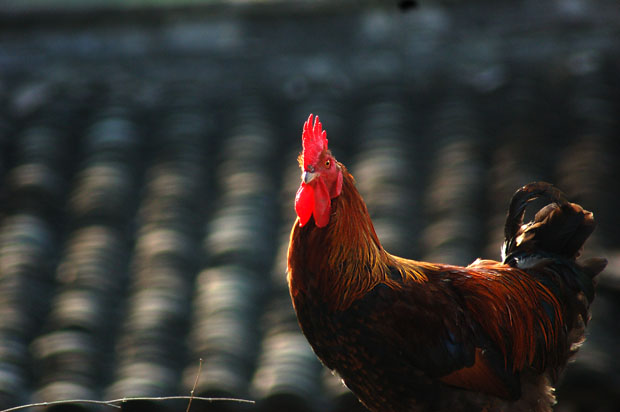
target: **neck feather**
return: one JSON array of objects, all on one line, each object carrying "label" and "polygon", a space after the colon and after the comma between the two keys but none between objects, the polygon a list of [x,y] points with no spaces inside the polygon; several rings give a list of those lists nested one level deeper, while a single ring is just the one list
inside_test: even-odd
[{"label": "neck feather", "polygon": [[317,228],[312,220],[302,228],[296,221],[291,234],[291,242],[289,248],[289,285],[294,298],[297,292],[310,290],[314,293],[319,293],[333,309],[343,309],[387,278],[388,266],[391,257],[382,247],[376,234],[366,206],[355,186],[354,178],[349,174],[344,166],[340,164],[343,174],[343,185],[341,195],[332,200],[332,211],[329,224],[323,228]]}]

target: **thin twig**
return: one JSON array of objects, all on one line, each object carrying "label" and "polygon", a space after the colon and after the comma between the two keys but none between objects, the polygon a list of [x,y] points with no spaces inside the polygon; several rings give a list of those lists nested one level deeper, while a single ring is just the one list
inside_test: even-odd
[{"label": "thin twig", "polygon": [[114,405],[114,403],[118,403],[114,400],[110,401],[84,400],[63,400],[59,401],[54,401],[34,403],[25,405],[18,406],[7,409],[2,410],[1,412],[11,412],[25,409],[35,407],[46,407],[50,406],[66,404],[71,403],[78,403],[100,405],[104,405],[115,408],[121,409],[121,407],[117,405]]},{"label": "thin twig", "polygon": [[199,366],[197,374],[192,389],[190,393],[190,398],[187,407],[186,412],[190,411],[191,404],[194,397],[195,390],[197,386],[201,373],[203,363],[203,359],[201,357],[199,360]]},{"label": "thin twig", "polygon": [[132,401],[157,401],[180,400],[190,400],[194,399],[199,401],[212,402],[223,401],[254,404],[256,401],[232,398],[212,398],[189,396],[167,396],[163,397],[132,397],[110,400],[103,401],[78,399],[72,400],[66,400],[43,402],[35,403],[13,407],[8,409],[1,410],[0,412],[12,412],[34,407],[44,407],[75,403],[103,405],[119,409],[122,408],[116,404]]}]

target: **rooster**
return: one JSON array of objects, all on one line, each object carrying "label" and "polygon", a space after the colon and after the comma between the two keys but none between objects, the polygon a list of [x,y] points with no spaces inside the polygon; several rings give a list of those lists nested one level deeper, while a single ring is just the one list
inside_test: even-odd
[{"label": "rooster", "polygon": [[[577,351],[584,338],[585,325],[589,319],[589,306],[594,297],[594,278],[607,264],[603,257],[577,261],[583,245],[595,227],[592,213],[567,200],[559,190],[547,183],[531,183],[518,190],[511,201],[507,216],[501,262],[479,259],[466,267],[410,260],[389,254],[382,246],[376,234],[366,206],[356,188],[354,178],[329,150],[326,135],[318,118],[310,115],[303,128],[302,138],[303,150],[298,159],[302,172],[302,181],[295,199],[296,220],[291,233],[288,255],[288,281],[291,298],[302,331],[323,364],[335,372],[369,410],[379,412],[434,411],[550,411],[555,403],[554,388],[567,362]],[[527,203],[536,198],[546,199],[548,204],[539,210],[531,222],[522,224]]]}]

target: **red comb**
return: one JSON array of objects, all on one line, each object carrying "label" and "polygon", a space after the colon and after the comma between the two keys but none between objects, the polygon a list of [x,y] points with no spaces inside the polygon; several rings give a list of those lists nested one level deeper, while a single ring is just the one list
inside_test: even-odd
[{"label": "red comb", "polygon": [[315,165],[318,161],[320,155],[323,150],[327,149],[328,143],[326,136],[326,131],[322,130],[322,125],[317,115],[313,123],[312,124],[313,114],[310,114],[303,127],[302,139],[303,151],[304,169],[311,165]]}]

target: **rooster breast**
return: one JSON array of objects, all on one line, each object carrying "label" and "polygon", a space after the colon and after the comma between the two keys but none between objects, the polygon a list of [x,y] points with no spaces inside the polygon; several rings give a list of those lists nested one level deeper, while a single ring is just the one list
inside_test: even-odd
[{"label": "rooster breast", "polygon": [[377,335],[373,327],[374,318],[373,313],[381,309],[380,304],[384,294],[389,294],[387,287],[379,285],[369,294],[344,311],[333,312],[328,309],[327,303],[316,298],[315,291],[309,290],[298,295],[294,302],[301,328],[319,359],[330,369],[338,374],[343,381],[362,401],[370,410],[395,411],[405,411],[410,410],[411,387],[424,384],[429,385],[430,381],[421,371],[417,371],[403,360],[404,353],[389,344],[389,337]]}]

